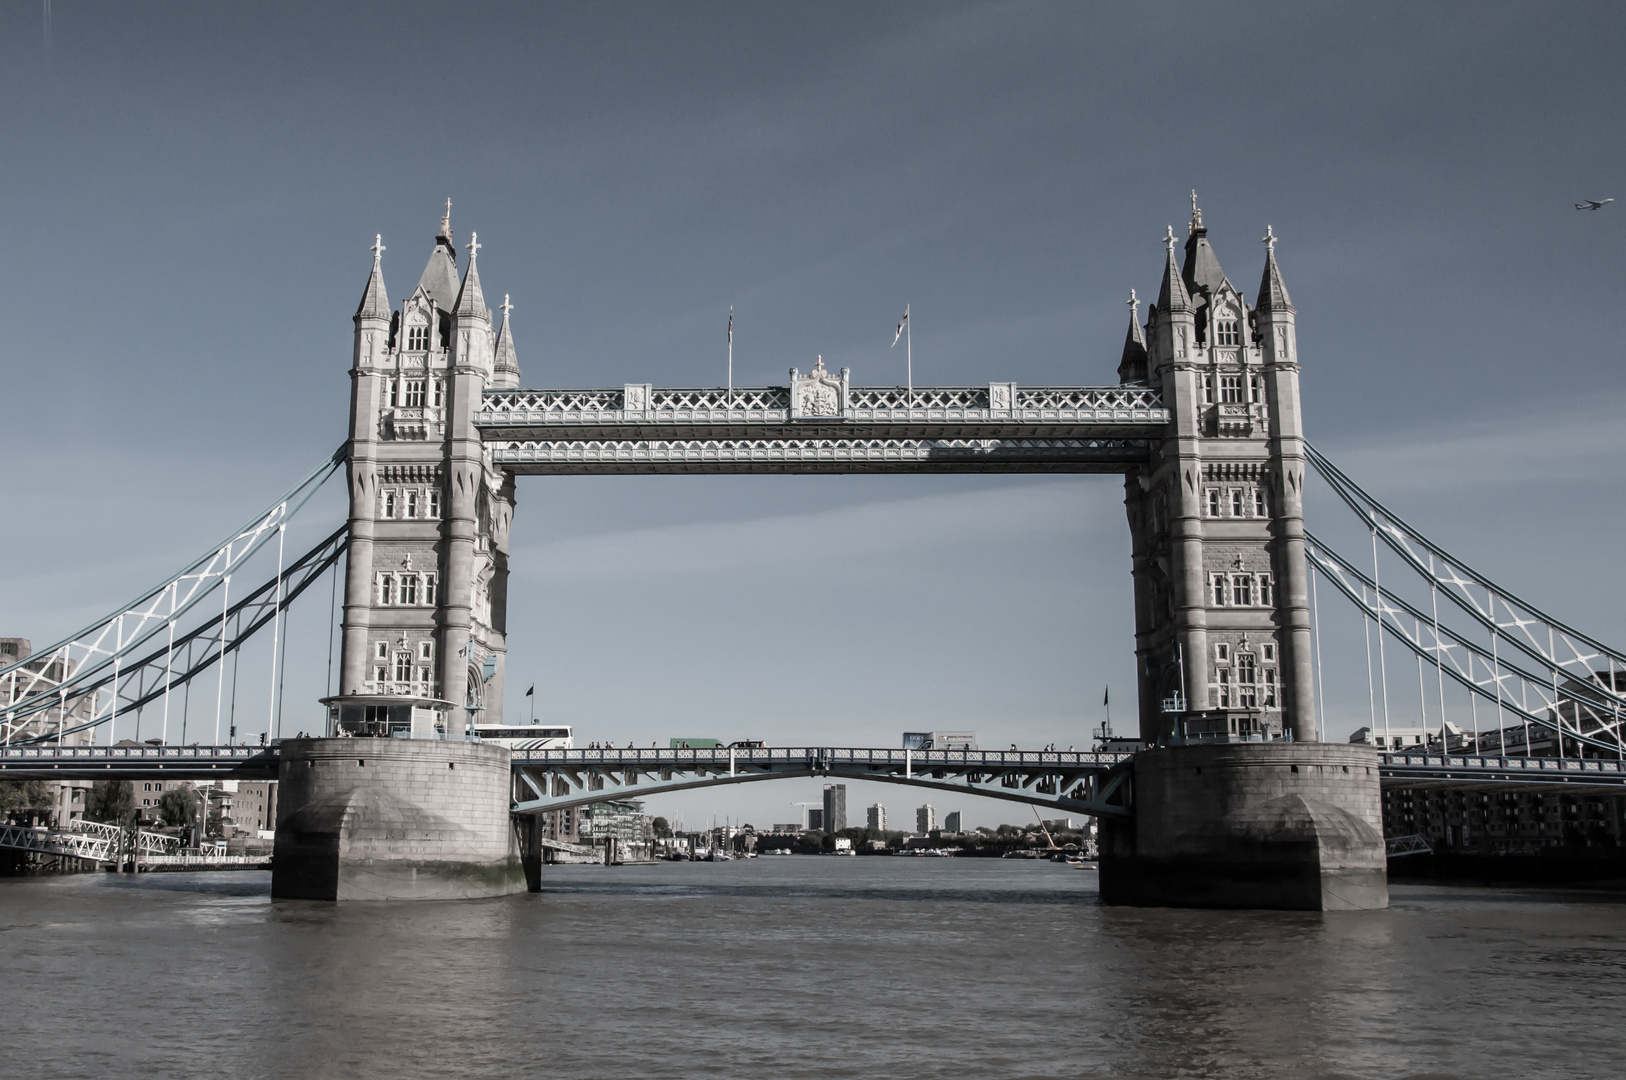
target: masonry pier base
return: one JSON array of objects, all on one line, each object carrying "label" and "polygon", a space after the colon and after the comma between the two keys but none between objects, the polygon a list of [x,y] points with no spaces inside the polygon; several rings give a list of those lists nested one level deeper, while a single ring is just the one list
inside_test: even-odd
[{"label": "masonry pier base", "polygon": [[281,745],[280,790],[273,863],[272,895],[276,898],[342,900],[464,899],[505,895],[527,889],[511,816],[510,754],[507,748],[470,742],[387,738],[286,739]]},{"label": "masonry pier base", "polygon": [[1105,903],[1130,905],[1307,910],[1367,910],[1387,908],[1388,896],[1377,753],[1367,746],[1277,742],[1194,745],[1155,748],[1140,752],[1125,768],[1132,769],[1130,818],[1101,818],[1100,888]]}]

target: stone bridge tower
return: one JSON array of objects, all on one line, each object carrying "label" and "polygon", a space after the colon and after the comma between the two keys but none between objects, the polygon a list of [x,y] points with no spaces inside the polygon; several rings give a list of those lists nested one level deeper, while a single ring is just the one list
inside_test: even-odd
[{"label": "stone bridge tower", "polygon": [[1141,738],[1149,742],[1237,735],[1317,740],[1302,502],[1305,463],[1294,311],[1275,259],[1275,236],[1267,229],[1264,276],[1252,307],[1221,270],[1194,194],[1182,263],[1171,227],[1161,288],[1144,327],[1133,313],[1119,371],[1121,382],[1158,385],[1173,417],[1165,435],[1153,447],[1149,463],[1128,472],[1125,504],[1132,533]]},{"label": "stone bridge tower", "polygon": [[382,242],[375,242],[373,264],[355,322],[348,466],[350,507],[340,686],[329,703],[331,723],[353,733],[384,734],[392,730],[463,732],[468,723],[502,721],[509,531],[515,502],[512,475],[493,467],[472,422],[485,388],[518,386],[519,375],[505,301],[501,326],[494,331],[477,270],[478,238],[470,235],[468,264],[459,278],[448,203],[427,264],[413,293],[393,310],[381,272]]}]

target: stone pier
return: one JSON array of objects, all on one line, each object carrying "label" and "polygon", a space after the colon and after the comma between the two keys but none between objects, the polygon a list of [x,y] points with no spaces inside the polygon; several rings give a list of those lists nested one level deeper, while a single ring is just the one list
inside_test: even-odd
[{"label": "stone pier", "polygon": [[460,741],[384,738],[289,739],[281,743],[280,786],[273,865],[272,895],[276,898],[333,900],[462,899],[505,895],[527,889],[511,818],[510,755],[505,747]]},{"label": "stone pier", "polygon": [[1377,753],[1364,745],[1274,742],[1191,745],[1153,748],[1137,753],[1130,764],[1131,818],[1101,818],[1100,883],[1102,897],[1108,904],[1309,910],[1363,910],[1387,908],[1388,898]]}]

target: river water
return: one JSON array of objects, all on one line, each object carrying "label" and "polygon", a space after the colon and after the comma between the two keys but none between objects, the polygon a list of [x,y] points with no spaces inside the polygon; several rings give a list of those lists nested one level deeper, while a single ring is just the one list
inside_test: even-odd
[{"label": "river water", "polygon": [[545,893],[472,903],[348,904],[270,901],[268,873],[98,875],[0,880],[1,1075],[23,1077],[746,1077],[757,1078],[1256,1077],[1602,1077],[1626,1073],[1626,904],[1600,894],[1396,886],[1389,912],[1323,914],[1122,909],[1099,905],[1095,873],[1047,863],[948,859],[782,857],[718,864],[548,868]]}]

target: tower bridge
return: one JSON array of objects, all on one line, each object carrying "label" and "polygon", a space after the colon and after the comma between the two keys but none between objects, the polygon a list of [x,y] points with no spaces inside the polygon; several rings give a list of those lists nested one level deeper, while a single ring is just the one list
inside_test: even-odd
[{"label": "tower bridge", "polygon": [[[1109,902],[1281,907],[1380,907],[1387,903],[1379,784],[1553,785],[1615,791],[1626,776],[1626,657],[1496,586],[1383,507],[1305,442],[1295,314],[1267,227],[1262,275],[1251,304],[1220,267],[1195,197],[1184,243],[1167,229],[1157,299],[1142,317],[1134,292],[1114,385],[856,386],[849,369],[791,368],[783,386],[524,388],[507,297],[498,322],[486,306],[472,234],[461,269],[447,209],[416,287],[397,306],[384,284],[381,238],[354,320],[349,433],[338,453],[217,549],[107,618],[32,657],[0,666],[1,776],[276,775],[282,784],[273,892],[296,897],[490,895],[537,883],[535,814],[622,795],[819,774],[943,788],[1096,815],[1102,822],[1102,891]],[[1121,473],[1130,535],[1140,751],[1136,755],[926,752],[830,747],[718,751],[568,750],[513,754],[468,736],[472,716],[502,722],[508,627],[507,585],[517,477],[532,474]],[[266,626],[276,641],[289,603],[343,561],[338,686],[328,699],[328,737],[284,740],[269,747],[95,746],[82,741],[149,707],[169,712],[174,695],[214,668],[217,725],[225,659]],[[1439,686],[1439,746],[1402,753],[1321,741],[1313,571],[1354,604],[1366,623],[1434,668]],[[1451,746],[1445,721],[1447,680],[1498,717],[1550,735],[1558,753],[1548,760]],[[1305,530],[1302,492],[1311,468],[1331,486],[1372,536],[1373,574]],[[289,517],[342,465],[350,498],[347,521],[314,549],[288,561],[281,550]],[[1427,586],[1431,609],[1379,582],[1378,540]],[[277,575],[253,590],[229,582],[276,539]]]}]

